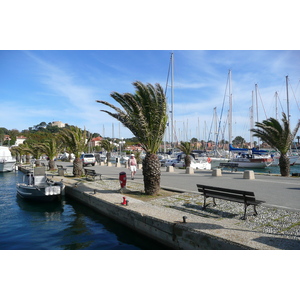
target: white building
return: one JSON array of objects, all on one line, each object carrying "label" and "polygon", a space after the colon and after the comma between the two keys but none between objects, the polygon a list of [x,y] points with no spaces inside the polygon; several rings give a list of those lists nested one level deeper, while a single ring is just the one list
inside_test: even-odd
[{"label": "white building", "polygon": [[19,146],[20,144],[24,144],[23,143],[26,139],[27,138],[23,136],[20,136],[16,137],[16,139],[15,146]]},{"label": "white building", "polygon": [[65,127],[65,123],[64,123],[60,121],[55,121],[51,123],[52,126],[56,126],[60,128],[64,128]]}]

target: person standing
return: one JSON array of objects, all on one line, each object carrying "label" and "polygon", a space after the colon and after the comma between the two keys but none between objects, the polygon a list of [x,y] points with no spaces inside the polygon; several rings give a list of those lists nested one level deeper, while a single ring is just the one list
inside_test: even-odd
[{"label": "person standing", "polygon": [[134,153],[133,155],[132,153],[129,160],[129,167],[128,167],[131,171],[131,179],[134,180],[134,177],[136,173],[137,167],[137,163],[135,157]]}]

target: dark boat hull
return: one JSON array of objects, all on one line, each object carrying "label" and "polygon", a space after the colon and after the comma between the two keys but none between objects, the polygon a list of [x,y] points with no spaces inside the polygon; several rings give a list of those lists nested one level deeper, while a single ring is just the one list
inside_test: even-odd
[{"label": "dark boat hull", "polygon": [[60,189],[60,186],[56,186],[55,189],[57,191],[53,191],[51,195],[51,191],[49,191],[49,187],[45,187],[31,186],[23,184],[18,184],[17,187],[17,194],[23,199],[40,202],[49,202],[54,201],[59,199],[61,195],[61,194],[60,190],[58,193],[58,189]]}]

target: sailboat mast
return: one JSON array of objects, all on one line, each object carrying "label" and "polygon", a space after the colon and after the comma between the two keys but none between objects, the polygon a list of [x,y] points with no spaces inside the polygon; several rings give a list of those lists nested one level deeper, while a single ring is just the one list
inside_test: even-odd
[{"label": "sailboat mast", "polygon": [[[250,108],[250,129],[254,128],[254,120],[253,115],[254,99],[254,93],[252,90],[252,106]],[[250,132],[250,147],[253,148],[253,135],[251,131]]]},{"label": "sailboat mast", "polygon": [[288,76],[286,76],[286,85],[287,99],[287,114],[288,122],[290,121],[290,117],[289,106],[289,100],[288,85]]},{"label": "sailboat mast", "polygon": [[232,100],[231,83],[231,71],[230,69],[228,74],[229,86],[229,109],[228,124],[229,140],[229,145],[233,144],[232,143]]},{"label": "sailboat mast", "polygon": [[171,143],[173,146],[174,140],[174,54],[172,51],[171,56]]},{"label": "sailboat mast", "polygon": [[275,114],[277,120],[278,118],[278,103],[277,105],[278,99],[278,93],[276,90],[275,95]]}]

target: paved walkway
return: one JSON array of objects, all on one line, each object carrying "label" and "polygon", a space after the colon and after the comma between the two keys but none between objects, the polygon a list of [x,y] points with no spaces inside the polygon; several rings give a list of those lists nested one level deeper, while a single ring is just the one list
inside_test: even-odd
[{"label": "paved walkway", "polygon": [[[196,170],[194,174],[185,174],[185,169],[175,169],[174,173],[167,172],[165,167],[161,169],[161,187],[190,192],[197,192],[196,184],[199,183],[227,188],[240,189],[254,192],[257,199],[266,201],[266,205],[295,210],[300,211],[300,178],[292,177],[284,177],[273,175],[261,175],[255,174],[255,180],[243,179],[243,172],[236,172],[224,171],[221,177],[212,176],[212,171],[204,171]],[[111,166],[113,167],[99,166],[87,167],[95,170],[103,175],[118,178],[120,172],[125,171],[127,174],[127,180],[130,180],[130,171],[123,166],[119,167]],[[143,182],[142,170],[138,170],[134,180]],[[72,164],[64,162],[65,163],[60,163],[68,168],[70,173],[72,168]]]}]

